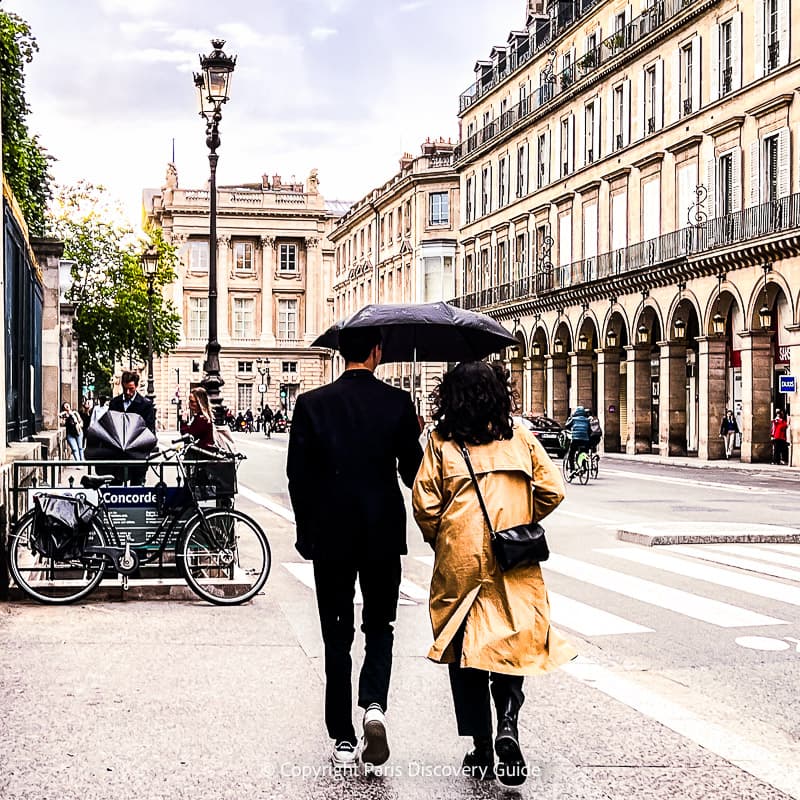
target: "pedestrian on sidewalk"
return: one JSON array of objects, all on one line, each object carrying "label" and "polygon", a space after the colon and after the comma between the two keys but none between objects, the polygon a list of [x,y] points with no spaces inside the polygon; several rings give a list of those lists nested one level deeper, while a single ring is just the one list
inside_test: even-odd
[{"label": "pedestrian on sidewalk", "polygon": [[[436,552],[430,591],[430,611],[434,641],[427,658],[448,665],[459,736],[472,736],[474,747],[463,759],[463,768],[477,778],[497,777],[505,785],[520,785],[528,774],[518,735],[518,716],[524,700],[523,677],[552,671],[576,656],[574,649],[550,626],[548,598],[539,565],[521,566],[502,573],[491,550],[490,535],[461,447],[466,445],[495,530],[545,518],[565,497],[561,475],[536,438],[524,426],[511,426],[512,391],[503,368],[480,362],[462,363],[445,375],[433,395],[435,429],[431,434],[413,490],[413,512],[424,537]],[[496,706],[497,728],[494,748],[499,760],[495,770],[490,693]]]},{"label": "pedestrian on sidewalk", "polygon": [[78,461],[84,461],[84,452],[83,423],[81,418],[77,411],[73,410],[68,402],[64,402],[61,407],[61,411],[59,415],[65,428],[66,440],[72,454],[73,460]]},{"label": "pedestrian on sidewalk", "polygon": [[206,390],[202,387],[196,387],[190,391],[188,400],[189,420],[180,422],[180,434],[185,435],[191,435],[199,446],[203,448],[213,448],[215,443],[213,417]]},{"label": "pedestrian on sidewalk", "polygon": [[726,460],[732,457],[733,451],[737,434],[739,433],[739,428],[732,410],[728,410],[723,418],[721,423],[720,436],[724,439],[725,451]]},{"label": "pedestrian on sidewalk", "polygon": [[410,488],[422,458],[416,413],[409,394],[377,379],[373,374],[382,357],[380,329],[356,328],[339,332],[339,347],[346,369],[335,382],[301,395],[297,400],[292,419],[287,460],[288,486],[296,521],[297,537],[296,547],[301,556],[312,560],[325,659],[325,722],[334,746],[331,760],[336,767],[351,767],[356,763],[358,743],[352,717],[351,652],[354,636],[354,585],[358,578],[363,598],[361,629],[365,638],[365,655],[359,678],[358,705],[364,710],[361,762],[378,766],[389,758],[385,718],[392,661],[393,634],[401,577],[401,555],[407,553],[405,508],[397,473]]},{"label": "pedestrian on sidewalk", "polygon": [[781,410],[777,410],[771,425],[772,459],[772,464],[788,464],[788,447],[787,434],[788,424],[785,413]]}]

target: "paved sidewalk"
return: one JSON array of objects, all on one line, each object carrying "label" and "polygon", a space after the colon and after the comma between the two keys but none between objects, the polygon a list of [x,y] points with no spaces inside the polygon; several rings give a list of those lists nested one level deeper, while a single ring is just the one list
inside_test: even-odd
[{"label": "paved sidewalk", "polygon": [[767,463],[751,463],[743,462],[738,458],[707,461],[694,457],[685,456],[669,457],[651,454],[601,453],[601,459],[612,461],[653,464],[700,469],[718,469],[765,474],[775,474],[784,479],[796,480],[800,483],[800,469],[783,465],[775,465]]}]

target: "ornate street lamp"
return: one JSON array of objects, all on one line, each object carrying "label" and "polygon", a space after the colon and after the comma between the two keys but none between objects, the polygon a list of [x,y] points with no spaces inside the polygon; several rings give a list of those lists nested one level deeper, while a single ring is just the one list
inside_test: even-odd
[{"label": "ornate street lamp", "polygon": [[714,335],[719,336],[724,335],[725,331],[725,322],[724,318],[718,310],[712,317],[712,328]]},{"label": "ornate street lamp", "polygon": [[643,323],[637,328],[638,340],[639,344],[647,344],[649,340],[649,332],[647,327]]},{"label": "ornate street lamp", "polygon": [[677,318],[673,325],[675,338],[679,340],[683,340],[686,335],[686,323],[683,319]]},{"label": "ornate street lamp", "polygon": [[772,317],[769,307],[767,305],[768,298],[767,289],[767,274],[772,268],[770,263],[766,262],[762,267],[764,274],[764,301],[758,312],[759,318],[759,323],[762,329],[766,330],[771,327]]},{"label": "ornate street lamp", "polygon": [[554,340],[554,352],[557,354],[562,354],[564,351],[564,344],[560,337]]},{"label": "ornate street lamp", "polygon": [[260,409],[263,413],[264,405],[264,395],[268,389],[271,379],[269,366],[270,362],[269,358],[263,358],[259,357],[256,363],[257,367],[257,371],[260,377],[260,382],[258,388],[260,396]]},{"label": "ornate street lamp", "polygon": [[590,343],[588,337],[584,334],[580,334],[578,341],[578,349],[581,351],[588,351],[590,348]]},{"label": "ornate street lamp", "polygon": [[609,329],[607,333],[606,340],[606,344],[608,348],[615,348],[617,344],[617,334],[613,329]]},{"label": "ornate street lamp", "polygon": [[221,108],[228,100],[231,76],[234,70],[236,58],[227,56],[222,49],[225,43],[223,39],[212,39],[213,52],[206,56],[200,56],[201,73],[194,73],[194,82],[198,91],[200,114],[206,121],[206,143],[209,149],[210,180],[209,185],[209,284],[208,307],[208,338],[204,367],[204,376],[201,384],[207,391],[217,424],[223,424],[224,412],[219,389],[225,384],[220,375],[219,353],[221,349],[217,333],[217,254],[216,217],[217,213],[216,170],[218,160],[217,149],[220,145],[219,126],[222,117]]},{"label": "ornate street lamp", "polygon": [[537,340],[535,340],[532,345],[531,348],[532,355],[535,357],[540,357],[542,353],[542,348],[541,343]]},{"label": "ornate street lamp", "polygon": [[140,262],[147,284],[148,314],[148,362],[147,366],[148,374],[146,395],[152,402],[155,396],[154,387],[153,362],[153,313],[152,304],[154,280],[158,269],[159,254],[155,248],[150,247],[141,254]]}]

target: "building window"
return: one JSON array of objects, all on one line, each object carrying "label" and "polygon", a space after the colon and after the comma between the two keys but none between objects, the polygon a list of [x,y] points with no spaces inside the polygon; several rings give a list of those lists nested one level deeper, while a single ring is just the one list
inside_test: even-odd
[{"label": "building window", "polygon": [[464,262],[464,271],[462,283],[463,291],[467,294],[472,293],[475,289],[474,255],[471,253],[465,255]]},{"label": "building window", "polygon": [[254,302],[253,298],[233,298],[233,327],[232,336],[236,339],[246,339],[254,337]]},{"label": "building window", "polygon": [[656,86],[656,66],[652,65],[645,70],[645,126],[646,134],[653,134],[656,130],[657,89]]},{"label": "building window", "polygon": [[765,191],[764,202],[771,202],[779,198],[779,148],[778,135],[768,137],[764,141],[764,169]]},{"label": "building window", "polygon": [[596,151],[594,138],[595,126],[595,104],[593,102],[585,106],[585,117],[584,121],[585,139],[585,162],[587,165],[592,164],[597,159],[598,155]]},{"label": "building window", "polygon": [[197,240],[191,240],[188,244],[188,265],[190,270],[194,272],[206,272],[209,268],[209,247],[207,241]]},{"label": "building window", "polygon": [[278,338],[286,340],[297,340],[297,311],[298,303],[297,299],[278,299]]},{"label": "building window", "polygon": [[733,212],[733,153],[728,153],[720,157],[719,164],[719,211],[721,216],[725,216]]},{"label": "building window", "polygon": [[253,271],[253,246],[252,242],[236,242],[234,245],[234,251],[235,267],[236,271]]},{"label": "building window", "polygon": [[491,211],[491,166],[489,165],[482,169],[482,190],[481,213],[482,217],[486,215]]},{"label": "building window", "polygon": [[473,203],[474,187],[474,177],[468,177],[466,183],[466,206],[465,210],[466,218],[466,222],[469,223],[473,221],[474,217],[474,207]]},{"label": "building window", "polygon": [[573,117],[569,116],[561,120],[560,125],[560,154],[561,176],[564,177],[570,174],[573,169],[573,148],[572,143],[573,121]]},{"label": "building window", "polygon": [[429,225],[449,225],[449,192],[432,192],[429,196]]},{"label": "building window", "polygon": [[452,256],[423,257],[424,289],[425,302],[431,302],[452,299],[455,295],[455,280]]},{"label": "building window", "polygon": [[692,113],[694,109],[694,98],[693,94],[695,65],[694,62],[694,49],[691,42],[680,49],[680,55],[680,94],[681,105],[680,107],[681,115],[684,116]]},{"label": "building window", "polygon": [[514,279],[522,278],[527,276],[526,263],[527,265],[526,250],[526,234],[517,234],[515,241],[515,253],[514,266],[515,270]]},{"label": "building window", "polygon": [[187,337],[190,339],[207,339],[208,335],[208,297],[202,297],[190,296],[188,299],[188,308],[189,312],[188,329]]},{"label": "building window", "polygon": [[297,272],[297,246],[294,244],[281,244],[279,251],[279,272],[293,273]]},{"label": "building window", "polygon": [[298,371],[298,362],[294,361],[282,361],[282,373],[289,373],[296,374]]},{"label": "building window", "polygon": [[243,412],[249,409],[252,409],[252,398],[253,388],[251,383],[239,383],[237,386],[237,392],[238,410]]},{"label": "building window", "polygon": [[537,188],[542,189],[547,183],[547,167],[549,160],[549,150],[546,133],[541,133],[537,139]]},{"label": "building window", "polygon": [[387,226],[388,242],[391,243],[393,239],[393,211],[388,212],[388,222]]},{"label": "building window", "polygon": [[498,181],[498,207],[501,208],[507,204],[507,192],[508,188],[507,181],[507,174],[508,160],[506,156],[499,158]]},{"label": "building window", "polygon": [[624,91],[621,85],[613,89],[613,122],[614,150],[619,150],[625,146],[623,128],[625,116]]},{"label": "building window", "polygon": [[779,0],[766,0],[765,9],[765,34],[766,56],[766,69],[767,73],[777,69],[780,64],[779,16]]},{"label": "building window", "polygon": [[733,90],[733,61],[734,57],[733,40],[733,20],[729,20],[722,23],[720,27],[720,72],[719,76],[720,82],[719,90],[720,96],[725,96]]},{"label": "building window", "polygon": [[497,249],[498,259],[499,281],[501,285],[509,282],[508,246],[508,242],[505,240],[498,242]]},{"label": "building window", "polygon": [[253,361],[237,361],[237,372],[241,374],[248,373],[252,374],[253,370]]}]

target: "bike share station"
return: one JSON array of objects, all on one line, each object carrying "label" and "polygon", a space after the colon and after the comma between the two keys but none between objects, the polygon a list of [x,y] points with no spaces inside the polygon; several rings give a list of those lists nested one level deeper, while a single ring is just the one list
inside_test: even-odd
[{"label": "bike share station", "polygon": [[241,454],[203,451],[185,440],[147,460],[37,461],[15,462],[12,475],[13,518],[8,550],[10,572],[17,588],[40,602],[58,604],[74,602],[99,589],[104,599],[194,599],[196,595],[214,604],[231,605],[247,601],[261,590],[270,570],[270,552],[266,536],[256,521],[234,508],[236,473]]}]

